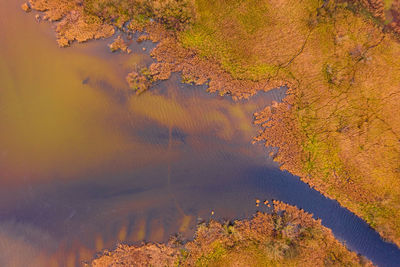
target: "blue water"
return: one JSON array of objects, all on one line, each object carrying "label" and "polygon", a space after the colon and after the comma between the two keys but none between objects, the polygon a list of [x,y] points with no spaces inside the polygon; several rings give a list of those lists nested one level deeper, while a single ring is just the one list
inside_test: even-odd
[{"label": "blue water", "polygon": [[[9,21],[16,28],[6,33],[25,32],[39,40],[34,44],[17,42],[23,47],[13,50],[14,40],[5,39],[0,54],[2,67],[9,72],[0,81],[0,183],[0,266],[50,266],[53,259],[64,267],[68,261],[77,264],[90,259],[98,250],[114,248],[117,243],[137,244],[143,241],[166,241],[173,234],[181,232],[184,238],[192,238],[197,222],[210,219],[231,220],[251,217],[257,210],[268,211],[266,206],[255,207],[255,200],[280,200],[303,209],[321,220],[323,225],[331,229],[334,235],[350,249],[365,256],[379,266],[400,266],[400,250],[394,245],[384,241],[366,223],[333,200],[326,198],[291,174],[281,170],[268,156],[268,150],[261,144],[251,144],[252,139],[260,129],[252,124],[253,113],[261,110],[273,101],[280,101],[285,95],[285,88],[258,94],[250,99],[236,103],[231,98],[208,94],[205,86],[182,85],[178,74],[173,75],[170,80],[156,83],[147,93],[136,97],[125,85],[124,76],[134,64],[145,65],[152,61],[147,54],[152,45],[147,42],[131,45],[133,52],[130,56],[109,53],[106,45],[110,40],[89,43],[66,49],[52,50],[52,60],[39,61],[33,56],[48,53],[40,48],[56,46],[51,28],[43,24],[33,26],[27,22],[29,18],[15,11],[20,5],[7,1],[0,2],[8,11],[4,20],[0,20],[0,31],[7,29],[1,22]],[[99,72],[97,65],[106,65],[118,74],[110,76]],[[21,51],[30,51],[21,58]],[[57,81],[66,75],[68,80]],[[41,40],[43,33],[47,33],[45,40]],[[52,70],[50,75],[42,72]],[[142,47],[148,47],[144,53]]]}]

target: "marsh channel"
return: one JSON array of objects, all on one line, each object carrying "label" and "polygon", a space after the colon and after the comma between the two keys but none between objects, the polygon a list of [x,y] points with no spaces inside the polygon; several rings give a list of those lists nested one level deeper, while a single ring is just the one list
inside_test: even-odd
[{"label": "marsh channel", "polygon": [[275,101],[280,101],[285,95],[285,89],[276,89],[266,93],[260,93],[248,100],[235,102],[228,96],[222,97],[206,93],[206,87],[182,84],[178,73],[166,81],[156,83],[150,90],[139,96],[131,94],[123,77],[136,65],[146,65],[152,61],[147,52],[155,45],[148,42],[129,44],[133,52],[129,55],[110,52],[107,46],[112,40],[93,41],[63,49],[58,48],[50,25],[44,22],[36,23],[33,18],[22,13],[19,1],[0,0],[0,265],[29,266],[34,263],[42,266],[73,266],[90,259],[102,249],[112,249],[118,243],[138,244],[142,241],[164,242],[173,234],[180,232],[183,239],[192,239],[197,222],[210,219],[225,220],[249,218],[257,211],[270,211],[263,203],[257,208],[254,200],[279,200],[299,207],[321,219],[323,225],[331,229],[336,237],[351,249],[365,256],[380,266],[394,266],[400,262],[400,251],[395,245],[385,242],[363,221],[333,200],[328,199],[287,172],[281,171],[262,144],[250,144],[259,129],[252,124],[253,114]]}]

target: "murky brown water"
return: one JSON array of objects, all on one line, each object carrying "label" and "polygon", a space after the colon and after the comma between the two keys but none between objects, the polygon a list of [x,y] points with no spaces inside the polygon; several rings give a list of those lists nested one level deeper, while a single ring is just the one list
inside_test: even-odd
[{"label": "murky brown water", "polygon": [[18,1],[0,0],[0,266],[74,266],[93,257],[94,253],[105,248],[112,249],[118,242],[135,243],[142,241],[166,241],[171,234],[181,232],[185,238],[191,237],[198,219],[209,219],[213,210],[217,219],[249,218],[256,210],[255,198],[281,200],[315,214],[340,240],[344,240],[350,248],[367,256],[376,263],[386,267],[400,261],[400,252],[398,248],[381,240],[377,234],[362,221],[334,201],[328,199],[273,164],[262,145],[250,145],[258,130],[251,122],[253,113],[283,97],[283,90],[277,90],[254,97],[249,101],[234,103],[227,97],[222,98],[207,94],[204,87],[182,85],[177,75],[167,81],[159,83],[149,91],[138,97],[129,93],[123,76],[136,64],[148,64],[151,60],[141,49],[152,44],[132,44],[133,53],[129,55],[111,54],[106,47],[108,40],[85,43],[61,50],[57,46],[49,23],[35,23],[33,14],[23,14]]},{"label": "murky brown water", "polygon": [[[260,97],[244,103],[233,103],[230,99],[210,96],[202,88],[181,85],[177,77],[157,85],[150,91],[138,97],[130,94],[123,77],[134,64],[144,64],[150,60],[147,55],[136,53],[129,56],[109,53],[105,41],[91,42],[66,49],[58,49],[49,24],[35,22],[32,14],[26,15],[19,8],[19,3],[1,0],[0,15],[0,201],[0,236],[3,245],[9,249],[6,262],[21,265],[36,259],[39,264],[72,264],[92,258],[94,252],[107,247],[111,248],[119,241],[133,242],[142,240],[165,241],[171,234],[180,231],[190,238],[198,217],[208,219],[213,209],[217,217],[230,218],[251,215],[254,211],[254,196],[249,192],[243,192],[238,180],[245,182],[242,173],[252,164],[268,165],[262,146],[253,146],[249,143],[258,130],[251,123],[252,113],[270,103],[270,97]],[[136,51],[142,51],[137,44]],[[20,250],[27,251],[21,256]]]}]

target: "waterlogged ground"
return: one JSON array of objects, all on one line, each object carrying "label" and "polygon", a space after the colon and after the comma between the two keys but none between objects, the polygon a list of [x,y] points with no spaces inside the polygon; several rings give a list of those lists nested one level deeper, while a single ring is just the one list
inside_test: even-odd
[{"label": "waterlogged ground", "polygon": [[255,208],[255,199],[278,199],[300,207],[312,213],[353,249],[385,267],[400,259],[400,251],[394,246],[383,242],[376,233],[363,222],[333,201],[328,200],[288,173],[280,171],[268,156],[262,145],[252,145],[251,141],[259,129],[251,124],[252,113],[283,97],[283,89],[257,95],[248,101],[234,103],[230,98],[207,94],[204,87],[180,85],[178,74],[168,81],[157,84],[149,91],[139,96],[129,93],[124,78],[134,64],[146,64],[151,60],[141,49],[149,43],[130,45],[133,51],[130,55],[110,54],[106,45],[112,40],[91,42],[60,50],[55,43],[55,38],[48,23],[34,23],[33,16],[26,16],[20,9],[20,4],[5,0],[0,1],[0,250],[0,266],[41,266],[52,265],[71,266],[92,258],[95,252],[105,248],[113,248],[118,242],[165,241],[172,233],[181,232],[187,238],[191,237],[198,219],[228,219],[249,217],[257,210],[267,210],[266,206]]}]

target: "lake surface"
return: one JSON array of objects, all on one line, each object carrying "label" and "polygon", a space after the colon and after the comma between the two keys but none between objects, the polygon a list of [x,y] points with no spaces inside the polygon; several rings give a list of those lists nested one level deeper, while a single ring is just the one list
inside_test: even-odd
[{"label": "lake surface", "polygon": [[267,211],[266,207],[255,207],[255,199],[268,200],[277,199],[298,206],[313,214],[351,249],[363,254],[381,266],[395,266],[400,260],[400,250],[395,246],[380,239],[378,234],[360,219],[334,201],[327,199],[287,172],[282,172],[270,157],[262,144],[251,145],[251,141],[259,129],[251,123],[253,113],[284,97],[284,89],[279,89],[259,94],[248,101],[234,102],[228,97],[220,97],[206,93],[206,88],[181,84],[179,75],[174,75],[170,80],[157,83],[147,92],[139,96],[132,95],[123,78],[134,66],[150,64],[151,60],[141,47],[151,48],[151,43],[131,44],[133,53],[129,55],[111,54],[106,45],[112,40],[104,40],[75,45],[67,49],[58,49],[51,27],[48,23],[36,23],[32,13],[28,15],[21,11],[19,1],[0,0],[0,266],[74,266],[93,257],[95,252],[106,248],[111,249],[119,242],[136,243],[143,241],[166,241],[170,235],[179,232],[186,238],[192,237],[197,222],[203,220],[248,218],[258,210]]}]

